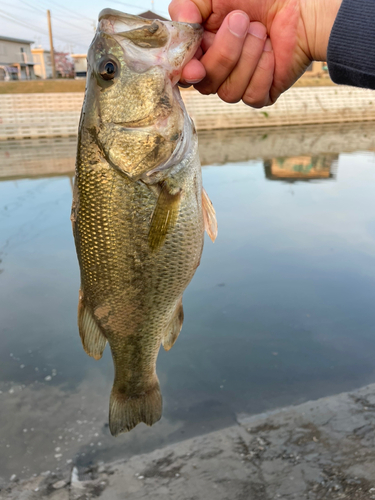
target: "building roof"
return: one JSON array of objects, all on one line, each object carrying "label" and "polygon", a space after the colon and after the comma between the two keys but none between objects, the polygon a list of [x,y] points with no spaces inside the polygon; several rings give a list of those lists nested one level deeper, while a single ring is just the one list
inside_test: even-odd
[{"label": "building roof", "polygon": [[3,36],[0,35],[0,41],[5,41],[21,43],[22,43],[26,44],[24,43],[31,44],[35,42],[33,41],[22,39],[14,38]]},{"label": "building roof", "polygon": [[170,20],[166,18],[157,14],[156,13],[149,10],[148,11],[138,14],[138,16],[148,19],[158,19],[163,21],[167,21]]}]

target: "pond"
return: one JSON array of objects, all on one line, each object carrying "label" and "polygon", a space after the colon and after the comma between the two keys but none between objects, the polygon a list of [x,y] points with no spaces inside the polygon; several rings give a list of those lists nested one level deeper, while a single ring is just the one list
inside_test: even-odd
[{"label": "pond", "polygon": [[77,464],[81,465],[122,458],[235,423],[237,413],[257,413],[349,390],[375,381],[375,152],[375,123],[292,128],[206,132],[199,135],[204,185],[216,209],[220,233],[214,245],[207,237],[201,264],[184,295],[185,322],[180,337],[170,352],[160,351],[157,368],[164,399],[163,419],[150,429],[142,424],[128,434],[111,438],[107,423],[108,401],[114,376],[109,348],[97,363],[82,350],[76,323],[79,274],[69,219],[75,148],[75,138],[0,143],[0,386],[0,482],[6,483],[14,473],[20,478]]}]

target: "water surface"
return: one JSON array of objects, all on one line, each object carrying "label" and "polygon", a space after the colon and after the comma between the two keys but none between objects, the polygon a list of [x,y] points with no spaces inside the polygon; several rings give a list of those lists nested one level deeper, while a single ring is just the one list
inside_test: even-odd
[{"label": "water surface", "polygon": [[[79,275],[69,218],[74,157],[74,139],[0,144],[0,303],[0,477],[5,483],[13,473],[21,477],[74,463],[80,465],[142,453],[170,442],[232,424],[239,412],[255,413],[344,391],[375,381],[375,205],[375,185],[374,124],[339,126],[202,133],[200,144],[205,188],[213,201],[219,223],[219,237],[214,245],[207,239],[200,267],[184,296],[185,321],[181,335],[170,353],[160,352],[157,368],[164,399],[163,419],[151,429],[142,424],[130,433],[112,439],[107,426],[108,402],[114,370],[108,348],[99,363],[88,357],[81,347],[76,324]],[[14,161],[22,155],[22,164]]]}]

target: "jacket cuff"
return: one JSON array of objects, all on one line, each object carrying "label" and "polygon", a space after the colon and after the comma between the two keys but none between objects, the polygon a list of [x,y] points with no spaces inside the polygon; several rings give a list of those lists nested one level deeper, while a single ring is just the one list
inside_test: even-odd
[{"label": "jacket cuff", "polygon": [[331,78],[335,83],[375,89],[375,1],[371,0],[343,0],[343,1],[332,29],[329,41],[327,55],[327,62],[329,71]]}]

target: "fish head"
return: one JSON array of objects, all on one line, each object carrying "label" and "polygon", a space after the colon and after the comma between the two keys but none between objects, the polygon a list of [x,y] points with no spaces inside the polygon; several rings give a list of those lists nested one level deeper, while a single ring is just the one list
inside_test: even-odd
[{"label": "fish head", "polygon": [[204,32],[203,27],[199,24],[181,23],[169,21],[151,20],[127,14],[111,9],[104,9],[99,15],[98,31],[112,35],[124,49],[124,56],[132,70],[142,72],[155,66],[162,67],[171,81],[175,85],[180,78],[183,67],[194,55],[201,42]]},{"label": "fish head", "polygon": [[132,168],[142,160],[142,136],[149,144],[148,135],[157,136],[156,143],[158,147],[153,150],[153,161],[145,166],[149,170],[165,163],[181,141],[187,121],[191,124],[179,95],[176,84],[180,78],[183,68],[194,55],[202,40],[203,28],[198,24],[179,23],[170,21],[150,20],[106,8],[100,13],[97,31],[88,53],[88,67],[86,91],[82,125],[93,132],[103,151],[108,155],[114,144],[119,144],[127,136],[127,145],[134,138],[139,155],[134,159]]}]

